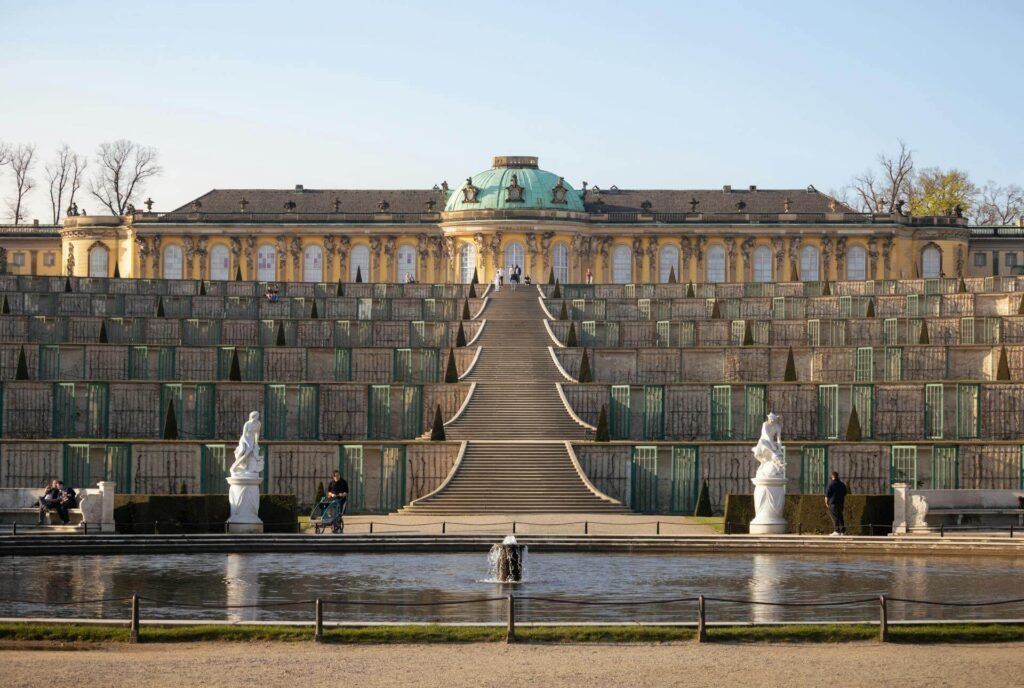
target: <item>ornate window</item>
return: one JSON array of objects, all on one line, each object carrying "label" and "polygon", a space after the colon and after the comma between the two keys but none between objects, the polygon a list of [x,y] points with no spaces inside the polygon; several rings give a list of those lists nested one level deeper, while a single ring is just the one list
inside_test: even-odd
[{"label": "ornate window", "polygon": [[276,250],[272,245],[264,244],[258,248],[257,255],[257,280],[263,282],[275,281],[276,277]]},{"label": "ornate window", "polygon": [[847,255],[847,274],[846,278],[849,280],[863,280],[867,279],[866,259],[866,252],[864,248],[860,246],[853,246],[849,248]]},{"label": "ornate window", "polygon": [[470,243],[464,243],[459,252],[460,283],[471,283],[476,272],[476,249],[474,245]]},{"label": "ornate window", "polygon": [[562,243],[557,243],[553,249],[553,267],[556,280],[562,284],[569,282],[569,250],[566,244]]},{"label": "ornate window", "polygon": [[407,244],[399,247],[397,251],[397,278],[400,283],[416,279],[416,268],[417,256],[415,247]]},{"label": "ornate window", "polygon": [[632,251],[629,246],[620,245],[614,248],[612,270],[613,283],[620,284],[628,284],[632,282]]},{"label": "ornate window", "polygon": [[724,247],[720,245],[714,245],[709,248],[706,255],[707,269],[707,281],[710,283],[721,283],[726,281],[726,253]]},{"label": "ornate window", "polygon": [[350,266],[350,281],[355,282],[358,275],[363,282],[370,282],[370,257],[369,248],[364,244],[360,244],[352,247],[349,260]]},{"label": "ornate window", "polygon": [[504,255],[504,267],[507,272],[517,265],[522,269],[525,264],[525,254],[523,245],[518,242],[512,242],[506,245]]},{"label": "ornate window", "polygon": [[756,247],[753,254],[753,282],[771,282],[772,278],[773,258],[771,249],[768,246],[762,245]]},{"label": "ornate window", "polygon": [[183,253],[181,245],[169,245],[164,249],[163,258],[163,279],[182,279],[183,275]]},{"label": "ornate window", "polygon": [[524,188],[519,185],[517,175],[513,174],[511,178],[511,182],[506,189],[507,194],[506,198],[506,202],[524,202]]},{"label": "ornate window", "polygon": [[662,283],[667,283],[673,271],[678,282],[680,276],[679,259],[679,251],[674,245],[667,245],[662,248],[659,255],[659,281]]},{"label": "ornate window", "polygon": [[933,245],[927,245],[922,252],[922,278],[935,278],[941,276],[941,252],[937,246]]},{"label": "ornate window", "polygon": [[210,252],[210,276],[211,280],[225,281],[230,279],[230,253],[228,247],[223,245],[215,245]]},{"label": "ornate window", "polygon": [[313,244],[306,247],[303,252],[303,279],[307,282],[323,282],[323,252],[321,246]]},{"label": "ornate window", "polygon": [[806,245],[801,249],[800,258],[800,272],[799,276],[801,281],[810,282],[819,280],[819,251],[817,247],[810,245]]}]

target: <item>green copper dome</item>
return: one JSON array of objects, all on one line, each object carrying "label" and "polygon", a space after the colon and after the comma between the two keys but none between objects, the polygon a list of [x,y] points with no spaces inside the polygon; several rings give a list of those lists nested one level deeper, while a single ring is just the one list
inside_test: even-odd
[{"label": "green copper dome", "polygon": [[492,159],[492,168],[474,175],[451,193],[445,206],[445,212],[484,210],[531,210],[539,209],[584,212],[584,207],[579,193],[559,176],[538,168],[538,158],[530,156],[497,156]]}]

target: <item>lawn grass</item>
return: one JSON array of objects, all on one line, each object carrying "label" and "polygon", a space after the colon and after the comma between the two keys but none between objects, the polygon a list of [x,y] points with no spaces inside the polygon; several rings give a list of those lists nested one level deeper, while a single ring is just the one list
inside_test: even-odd
[{"label": "lawn grass", "polygon": [[704,525],[713,528],[717,533],[724,534],[724,516],[706,517],[693,516],[688,518],[694,523],[700,525]]},{"label": "lawn grass", "polygon": [[[506,635],[505,627],[425,625],[325,628],[323,642],[337,644],[465,643],[504,642]],[[619,626],[521,626],[516,628],[516,641],[522,643],[636,643],[694,641],[697,632],[693,627],[623,625]],[[878,637],[878,627],[870,625],[794,625],[762,626],[708,627],[708,643],[836,643],[875,641]],[[139,639],[144,643],[275,641],[280,642],[311,642],[313,635],[312,626],[201,625],[191,626],[143,626]],[[978,624],[890,626],[890,642],[904,644],[1024,642],[1024,625]],[[39,641],[97,643],[128,642],[129,634],[126,626],[118,627],[74,624],[0,623],[0,641]]]}]

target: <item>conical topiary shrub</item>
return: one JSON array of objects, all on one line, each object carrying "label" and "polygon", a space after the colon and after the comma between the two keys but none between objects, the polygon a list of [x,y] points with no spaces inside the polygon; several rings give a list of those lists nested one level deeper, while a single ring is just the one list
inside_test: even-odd
[{"label": "conical topiary shrub", "polygon": [[187,485],[185,481],[182,481],[179,488],[179,494],[183,495],[187,495],[188,493]]},{"label": "conical topiary shrub", "polygon": [[552,293],[552,298],[561,298],[562,294],[561,295],[560,283],[556,280],[553,292]]},{"label": "conical topiary shrub", "polygon": [[466,298],[462,311],[462,317],[461,315],[462,320],[470,320],[471,318],[468,301]]},{"label": "conical topiary shrub", "polygon": [[167,411],[165,416],[165,420],[162,439],[169,440],[178,440],[178,431],[177,422],[174,404],[174,400],[172,398],[169,402]]},{"label": "conical topiary shrub", "polygon": [[162,296],[158,296],[158,301],[156,311],[156,317],[162,318],[165,317],[165,313],[164,304],[162,298]]},{"label": "conical topiary shrub", "polygon": [[695,298],[695,293],[694,284],[690,281],[687,286],[686,297],[689,298]]},{"label": "conical topiary shrub", "polygon": [[829,282],[826,280],[823,285],[821,294],[824,296],[831,296],[831,290]]},{"label": "conical topiary shrub", "polygon": [[562,301],[558,317],[559,320],[568,320],[568,313],[565,301]]},{"label": "conical topiary shrub", "polygon": [[444,379],[445,383],[457,383],[459,379],[457,367],[453,349],[450,349],[446,367],[445,375]]},{"label": "conical topiary shrub", "polygon": [[566,347],[574,348],[578,346],[577,337],[575,329],[574,322],[570,322],[570,327],[566,339]]},{"label": "conical topiary shrub", "polygon": [[674,266],[670,267],[670,272],[668,278],[668,283],[673,284],[677,283],[676,272],[675,274]]},{"label": "conical topiary shrub", "polygon": [[552,266],[549,273],[548,284],[551,285],[555,285],[556,283],[553,267]]},{"label": "conical topiary shrub", "polygon": [[108,338],[105,326],[105,321],[101,321],[101,325],[98,336],[98,343],[108,343]]},{"label": "conical topiary shrub", "polygon": [[6,294],[3,297],[2,306],[0,306],[0,313],[5,315],[10,313],[10,308]]},{"label": "conical topiary shrub", "polygon": [[473,285],[481,283],[479,281],[478,274],[476,269],[474,269],[473,275],[470,283]]},{"label": "conical topiary shrub", "polygon": [[595,441],[600,442],[609,442],[610,440],[609,426],[608,422],[606,406],[602,406],[599,415],[598,421],[595,432]]},{"label": "conical topiary shrub", "polygon": [[114,270],[113,273],[112,277],[115,279],[120,279],[119,263],[115,262]]},{"label": "conical topiary shrub", "polygon": [[336,297],[344,297],[344,288],[343,283],[339,277],[336,289]]},{"label": "conical topiary shrub", "polygon": [[791,261],[791,273],[792,277],[791,281],[800,281],[799,272],[796,261]]},{"label": "conical topiary shrub", "polygon": [[310,319],[319,319],[319,315],[317,303],[315,298],[312,303],[310,314]]},{"label": "conical topiary shrub", "polygon": [[456,339],[455,347],[464,347],[467,345],[467,341],[465,331],[461,320],[459,323]]},{"label": "conical topiary shrub", "polygon": [[205,281],[200,281],[199,284],[199,295],[202,296],[206,296],[207,294],[206,284]]},{"label": "conical topiary shrub", "polygon": [[444,428],[444,424],[440,405],[437,405],[431,431],[430,438],[431,441],[445,441],[446,437]]},{"label": "conical topiary shrub", "polygon": [[64,290],[65,293],[70,293],[73,291],[70,276],[68,276],[65,281]]},{"label": "conical topiary shrub", "polygon": [[474,283],[470,283],[468,294],[468,298],[477,298],[477,295]]},{"label": "conical topiary shrub", "polygon": [[847,442],[857,442],[862,441],[862,430],[856,406],[853,406],[850,416],[845,438]]},{"label": "conical topiary shrub", "polygon": [[284,328],[283,321],[279,323],[276,339],[276,346],[286,346],[286,340]]},{"label": "conical topiary shrub", "polygon": [[962,275],[959,280],[958,287],[958,293],[967,293],[967,289],[965,281]]},{"label": "conical topiary shrub", "polygon": [[21,346],[19,352],[15,376],[15,380],[29,380],[29,375],[26,356],[24,346]]},{"label": "conical topiary shrub", "polygon": [[579,370],[578,379],[578,383],[588,383],[592,382],[592,373],[586,348],[584,347]]},{"label": "conical topiary shrub", "polygon": [[710,317],[712,319],[720,319],[722,318],[719,300],[715,299],[713,304],[712,311]]},{"label": "conical topiary shrub", "polygon": [[797,376],[795,366],[795,361],[792,347],[789,347],[784,375],[784,381],[789,382],[793,382],[797,381]]},{"label": "conical topiary shrub", "polygon": [[326,494],[324,483],[321,481],[318,483],[315,498],[317,503],[319,503],[325,498]]},{"label": "conical topiary shrub", "polygon": [[702,482],[698,494],[697,500],[694,511],[694,516],[699,517],[713,517],[713,512],[710,500],[708,480],[705,478]]},{"label": "conical topiary shrub", "polygon": [[1000,354],[997,369],[996,380],[1001,381],[1010,381],[1011,379],[1010,370],[1008,364],[1007,353],[1004,345],[1000,350]]},{"label": "conical topiary shrub", "polygon": [[919,345],[930,345],[930,339],[926,320],[922,320],[921,324],[921,328],[919,338]]},{"label": "conical topiary shrub", "polygon": [[866,316],[864,317],[871,318],[875,317],[874,299],[869,299],[868,304],[866,310]]},{"label": "conical topiary shrub", "polygon": [[233,350],[229,373],[228,377],[229,381],[241,381],[242,377],[240,368],[240,364],[237,347]]},{"label": "conical topiary shrub", "polygon": [[358,283],[362,283],[363,279],[362,278],[361,270],[361,266],[357,266],[357,270],[355,282]]},{"label": "conical topiary shrub", "polygon": [[236,267],[235,281],[239,282],[244,280],[243,279],[242,272],[240,264],[239,263]]},{"label": "conical topiary shrub", "polygon": [[752,329],[752,325],[750,320],[746,320],[742,345],[745,346],[750,346],[754,344]]}]

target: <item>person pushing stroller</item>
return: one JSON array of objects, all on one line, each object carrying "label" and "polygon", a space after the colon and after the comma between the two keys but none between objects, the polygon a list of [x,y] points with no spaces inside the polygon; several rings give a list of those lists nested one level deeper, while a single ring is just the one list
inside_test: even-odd
[{"label": "person pushing stroller", "polygon": [[345,509],[349,488],[346,480],[342,478],[339,471],[335,470],[332,474],[332,478],[327,487],[326,494],[327,499],[331,500],[337,503],[337,516],[333,528],[333,532],[339,532],[342,527],[341,522]]}]

